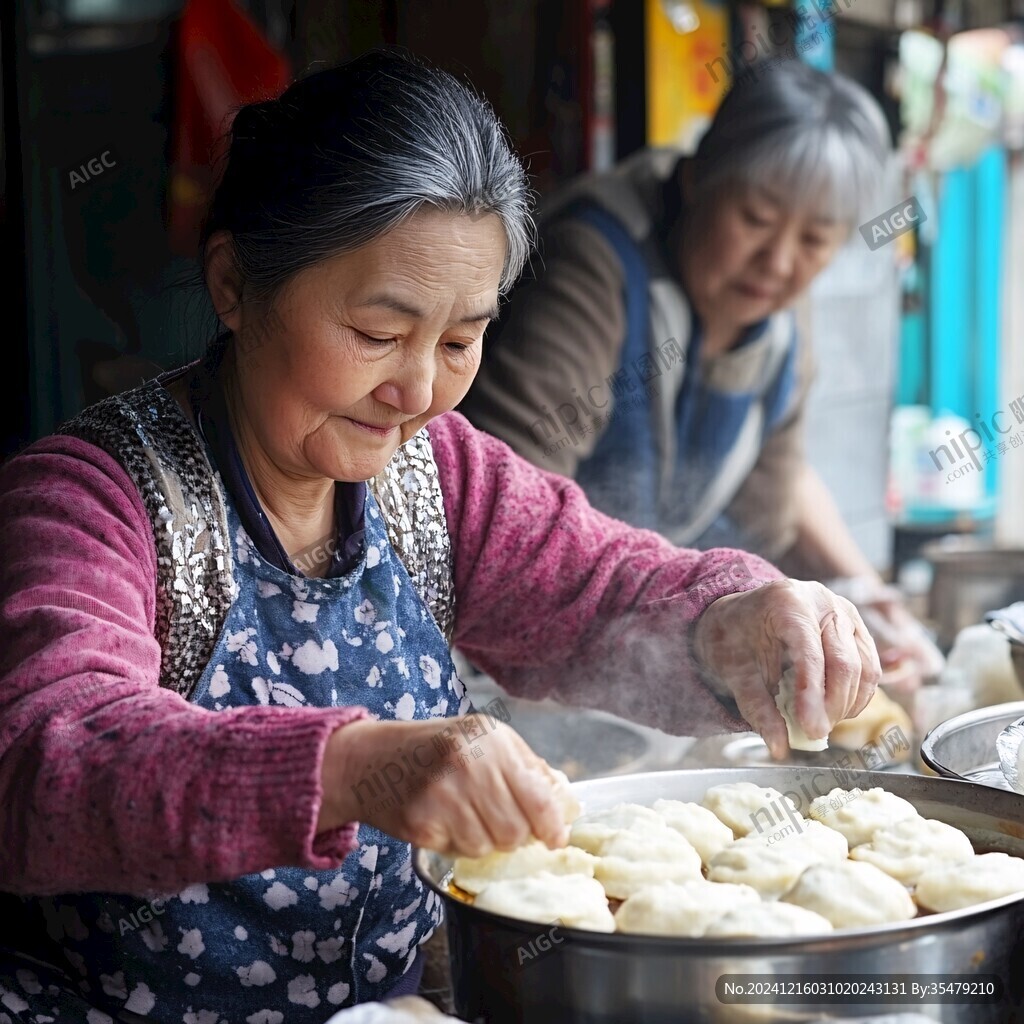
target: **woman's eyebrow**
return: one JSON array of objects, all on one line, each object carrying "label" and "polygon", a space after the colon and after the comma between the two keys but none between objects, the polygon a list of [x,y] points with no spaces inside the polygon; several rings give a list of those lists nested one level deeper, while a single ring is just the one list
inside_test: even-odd
[{"label": "woman's eyebrow", "polygon": [[[357,308],[363,308],[373,306],[387,309],[412,318],[420,318],[425,315],[423,311],[394,296],[386,294],[372,295],[365,300],[357,304]],[[495,304],[481,312],[468,314],[458,319],[457,323],[476,323],[497,318],[499,314],[499,309]]]},{"label": "woman's eyebrow", "polygon": [[500,311],[497,305],[493,305],[482,312],[478,314],[470,314],[459,319],[458,323],[475,323],[485,321],[493,320],[498,318]]},{"label": "woman's eyebrow", "polygon": [[782,196],[768,188],[762,186],[757,187],[752,190],[754,196],[770,205],[780,208],[784,206],[784,200]]},{"label": "woman's eyebrow", "polygon": [[[783,196],[769,188],[761,186],[753,190],[753,194],[770,205],[780,209],[786,208]],[[828,228],[836,225],[840,220],[828,211],[822,211],[815,214],[811,219],[815,226]]]}]

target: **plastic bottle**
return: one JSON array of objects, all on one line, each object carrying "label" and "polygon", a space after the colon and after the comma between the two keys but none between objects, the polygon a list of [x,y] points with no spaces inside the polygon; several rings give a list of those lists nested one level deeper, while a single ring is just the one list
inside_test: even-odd
[{"label": "plastic bottle", "polygon": [[[970,423],[958,416],[945,414],[933,420],[920,434],[920,444],[916,461],[917,475],[916,492],[922,505],[966,511],[977,507],[984,499],[984,474],[966,450],[961,439],[965,432],[973,431]],[[984,465],[982,456],[976,455],[980,464]]]}]

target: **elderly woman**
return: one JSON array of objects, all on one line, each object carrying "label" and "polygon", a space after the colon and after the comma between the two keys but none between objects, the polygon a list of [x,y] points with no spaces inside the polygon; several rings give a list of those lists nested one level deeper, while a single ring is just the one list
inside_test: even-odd
[{"label": "elderly woman", "polygon": [[856,545],[825,485],[803,456],[803,413],[810,372],[810,349],[797,337],[792,306],[862,221],[876,214],[890,138],[880,109],[863,88],[841,75],[826,75],[794,60],[742,77],[728,93],[692,159],[665,150],[642,152],[608,174],[588,176],[553,198],[544,212],[541,255],[487,339],[482,370],[461,409],[474,425],[499,437],[536,465],[575,478],[596,508],[638,526],[655,529],[677,544],[705,549],[725,544],[743,547],[823,580],[842,579],[849,595],[866,605],[885,660],[902,663],[904,683],[939,671],[941,657]]},{"label": "elderly woman", "polygon": [[679,732],[756,728],[782,753],[787,733],[771,697],[787,664],[797,671],[799,722],[816,737],[866,704],[881,673],[876,652],[854,607],[816,584],[790,582],[760,558],[722,549],[699,554],[594,512],[575,483],[534,467],[451,411],[468,390],[481,358],[481,335],[528,254],[528,182],[487,105],[452,77],[385,52],[297,82],[278,100],[241,109],[204,240],[205,282],[224,330],[204,359],[95,406],[5,464],[0,475],[0,825],[0,889],[0,1006],[21,1020],[295,1023],[324,1021],[338,1008],[415,988],[419,947],[439,924],[441,909],[411,871],[410,843],[471,855],[516,847],[533,834],[554,847],[567,841],[552,774],[511,729],[473,711],[449,655],[453,642],[514,693],[600,706]]}]

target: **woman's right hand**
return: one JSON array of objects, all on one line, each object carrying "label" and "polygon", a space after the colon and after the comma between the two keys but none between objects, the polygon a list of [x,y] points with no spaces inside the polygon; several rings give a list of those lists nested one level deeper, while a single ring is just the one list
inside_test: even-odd
[{"label": "woman's right hand", "polygon": [[362,719],[339,728],[328,739],[322,767],[323,794],[318,833],[354,820],[369,824],[401,840],[451,856],[479,857],[495,850],[511,850],[535,836],[550,847],[564,846],[569,836],[555,778],[546,762],[535,754],[514,730],[483,715],[405,722]]},{"label": "woman's right hand", "polygon": [[866,707],[882,675],[876,647],[854,604],[815,582],[783,579],[747,591],[725,595],[710,604],[699,619],[694,633],[695,655],[709,674],[708,683],[734,699],[740,713],[762,736],[774,757],[780,759],[789,751],[787,726],[774,701],[779,682],[788,664],[794,668],[796,679],[795,713],[799,724],[810,738],[825,738],[839,720],[856,717]]}]

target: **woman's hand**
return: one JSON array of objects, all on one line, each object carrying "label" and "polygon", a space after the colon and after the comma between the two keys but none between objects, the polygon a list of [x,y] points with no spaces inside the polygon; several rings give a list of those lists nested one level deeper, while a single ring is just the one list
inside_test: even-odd
[{"label": "woman's hand", "polygon": [[725,694],[733,697],[741,714],[764,739],[774,757],[782,758],[788,750],[787,728],[774,700],[783,671],[792,664],[796,675],[795,713],[799,722],[810,738],[824,738],[837,721],[856,716],[867,705],[881,677],[881,668],[873,640],[854,605],[816,582],[780,580],[747,592],[725,596],[713,602],[702,615],[695,630],[695,653],[699,661]]},{"label": "woman's hand", "polygon": [[369,824],[397,838],[448,855],[481,856],[495,850],[511,850],[535,836],[549,846],[565,846],[568,836],[559,784],[546,762],[537,756],[514,730],[483,715],[405,722],[361,720],[337,729],[328,740],[322,768],[323,795],[318,832],[355,820]]},{"label": "woman's hand", "polygon": [[884,670],[883,682],[888,686],[908,692],[915,690],[926,680],[939,675],[945,666],[945,659],[922,625],[908,610],[902,594],[895,587],[885,584],[876,577],[860,576],[829,581],[829,588],[852,601],[857,607],[876,644]]}]

